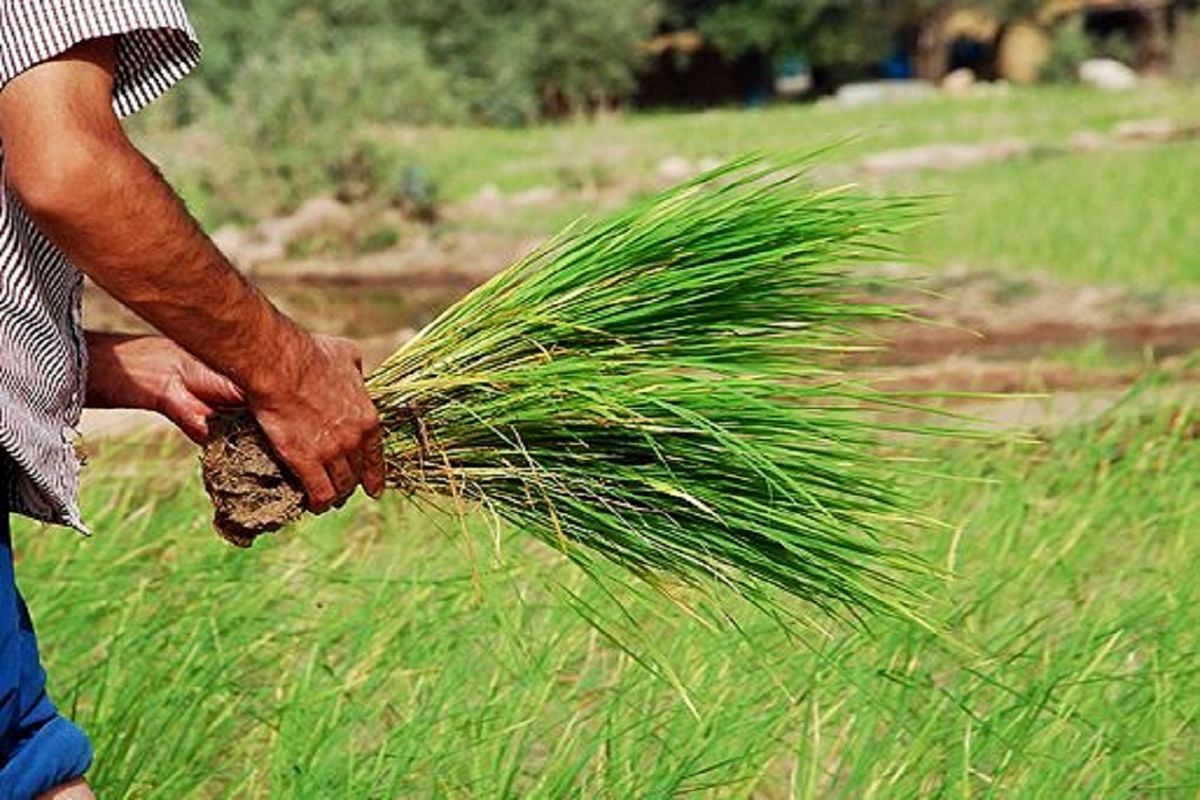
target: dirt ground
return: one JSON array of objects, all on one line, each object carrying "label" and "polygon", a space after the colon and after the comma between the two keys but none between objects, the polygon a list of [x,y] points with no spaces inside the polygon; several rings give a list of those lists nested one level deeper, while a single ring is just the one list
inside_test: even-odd
[{"label": "dirt ground", "polygon": [[[1087,398],[1113,398],[1153,370],[1172,369],[1191,378],[1189,354],[1200,347],[1200,295],[1136,291],[1129,288],[1063,285],[1044,277],[959,270],[932,273],[902,264],[871,270],[871,293],[862,300],[900,303],[909,308],[913,319],[874,328],[877,348],[856,358],[855,369],[874,385],[905,392],[995,393],[1015,396],[1011,405],[986,404],[985,415],[1003,420],[1013,417],[1013,408],[1024,408],[1016,417],[1022,420],[1087,416],[1097,406]],[[353,259],[292,261],[256,267],[251,278],[283,309],[314,331],[353,338],[361,344],[368,368],[380,362],[435,315],[534,245],[528,240],[462,234],[422,243],[398,256],[393,252]],[[105,330],[145,330],[144,324],[97,289],[89,286],[85,302],[88,327]],[[107,412],[86,415],[85,436],[104,438],[156,426],[151,415]],[[1030,394],[1058,397],[1030,412]]]}]

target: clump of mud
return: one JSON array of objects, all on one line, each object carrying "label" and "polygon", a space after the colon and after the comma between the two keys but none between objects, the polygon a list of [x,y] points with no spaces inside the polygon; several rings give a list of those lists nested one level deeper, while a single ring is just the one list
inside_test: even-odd
[{"label": "clump of mud", "polygon": [[209,420],[210,438],[204,449],[201,462],[205,487],[214,505],[214,526],[226,540],[239,547],[249,548],[258,536],[275,531],[301,517],[305,509],[305,496],[300,483],[277,459],[264,433],[247,411],[218,412]]}]

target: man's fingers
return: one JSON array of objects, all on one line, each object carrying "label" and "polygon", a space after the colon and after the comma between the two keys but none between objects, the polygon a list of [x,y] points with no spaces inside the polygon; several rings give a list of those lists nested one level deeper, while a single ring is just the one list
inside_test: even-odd
[{"label": "man's fingers", "polygon": [[356,344],[346,341],[347,351],[348,352],[360,374],[363,372],[363,363],[361,350],[359,348]]},{"label": "man's fingers", "polygon": [[196,445],[204,446],[209,440],[210,436],[208,421],[213,412],[211,408],[199,402],[189,414],[179,421],[180,430]]},{"label": "man's fingers", "polygon": [[170,392],[163,402],[161,410],[188,438],[198,445],[204,445],[209,439],[208,419],[214,410],[204,402],[184,391]]},{"label": "man's fingers", "polygon": [[208,414],[193,416],[176,420],[177,425],[182,433],[184,433],[193,444],[200,446],[206,445],[210,437],[207,421]]},{"label": "man's fingers", "polygon": [[300,483],[305,493],[308,509],[315,514],[323,513],[338,498],[333,484],[323,464],[316,458],[301,454],[285,445],[278,444],[268,431],[277,454]]},{"label": "man's fingers", "polygon": [[318,464],[300,468],[295,466],[291,467],[304,488],[308,503],[308,507],[311,512],[319,514],[327,510],[339,498],[325,468]]},{"label": "man's fingers", "polygon": [[183,381],[191,393],[213,405],[228,407],[238,406],[245,402],[244,393],[235,383],[226,377],[209,369],[196,361],[183,376]]},{"label": "man's fingers", "polygon": [[[275,449],[304,485],[311,512],[321,513],[334,504],[351,496],[360,482],[370,494],[378,496],[384,488],[385,475],[378,415],[363,387],[361,355],[356,346],[346,340],[318,337],[301,374],[303,386],[280,389],[278,394],[247,395],[248,404],[256,414],[267,417],[269,424],[264,426],[273,441],[292,445]],[[229,396],[227,387],[213,385],[203,399],[216,407],[218,397]]]},{"label": "man's fingers", "polygon": [[335,493],[334,501],[344,499],[352,494],[358,483],[358,479],[347,457],[343,454],[326,461],[325,469]]},{"label": "man's fingers", "polygon": [[362,482],[363,468],[363,457],[360,449],[356,448],[348,448],[345,452],[345,457],[352,474],[355,488]]},{"label": "man's fingers", "polygon": [[362,453],[362,468],[361,477],[364,488],[371,497],[378,499],[381,495],[385,487],[386,473],[382,447],[382,438],[380,429],[377,424],[364,437]]}]

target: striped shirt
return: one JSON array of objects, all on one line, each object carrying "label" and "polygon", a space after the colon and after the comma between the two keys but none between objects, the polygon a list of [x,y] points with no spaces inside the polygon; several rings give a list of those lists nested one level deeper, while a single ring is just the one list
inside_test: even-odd
[{"label": "striped shirt", "polygon": [[[0,201],[0,447],[12,465],[4,488],[12,510],[40,520],[84,529],[78,502],[79,463],[74,444],[85,391],[87,360],[81,321],[82,275],[60,250],[43,237],[10,187],[5,173]],[[89,39],[118,36],[113,108],[119,116],[130,115],[159,96],[199,62],[199,43],[180,0],[0,0],[0,87],[27,70]]]}]

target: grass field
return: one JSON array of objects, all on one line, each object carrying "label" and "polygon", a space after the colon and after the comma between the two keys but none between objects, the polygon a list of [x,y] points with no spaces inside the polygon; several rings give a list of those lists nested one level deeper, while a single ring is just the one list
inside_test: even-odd
[{"label": "grass field", "polygon": [[[204,503],[189,470],[160,468],[165,454],[113,445],[91,466],[86,504],[98,535],[85,544],[69,533],[19,529],[22,580],[40,624],[57,696],[93,732],[100,755],[94,777],[105,797],[561,797],[565,796],[874,797],[955,796],[1090,797],[1192,796],[1200,787],[1196,717],[1200,710],[1195,566],[1200,552],[1193,525],[1200,503],[1200,454],[1192,440],[1198,420],[1190,411],[1154,416],[1127,415],[1063,433],[1049,444],[962,444],[944,452],[937,469],[956,478],[916,486],[948,528],[930,531],[917,548],[958,577],[931,587],[931,614],[948,626],[945,639],[897,621],[873,620],[870,633],[837,627],[791,634],[746,610],[743,633],[708,629],[658,602],[621,592],[628,619],[559,557],[514,537],[501,542],[502,559],[467,551],[453,521],[418,516],[394,501],[317,520],[248,554],[224,547],[206,528]],[[608,635],[586,620],[599,613]]]},{"label": "grass field", "polygon": [[782,105],[759,110],[717,110],[699,113],[660,113],[615,116],[594,122],[516,130],[470,128],[381,130],[370,135],[404,153],[409,161],[427,166],[451,200],[469,197],[489,182],[508,192],[580,179],[618,180],[626,174],[651,173],[665,157],[730,158],[749,151],[802,153],[838,143],[833,159],[848,160],[872,152],[938,142],[973,142],[1021,136],[1045,144],[1061,143],[1078,130],[1106,131],[1122,120],[1163,117],[1193,119],[1200,113],[1200,90],[1191,87],[1157,86],[1135,94],[1108,94],[1075,87],[1028,89],[970,99],[935,97],[917,102],[848,108],[831,105]]},{"label": "grass field", "polygon": [[1009,270],[1036,270],[1073,283],[1115,283],[1146,287],[1183,286],[1200,282],[1200,251],[1190,244],[1200,240],[1200,222],[1190,177],[1200,171],[1200,145],[1186,143],[1141,150],[1023,160],[944,176],[925,176],[902,187],[942,195],[943,217],[915,232],[904,248],[931,264]]},{"label": "grass field", "polygon": [[[898,620],[870,619],[866,631],[816,618],[809,629],[785,630],[747,608],[736,615],[741,629],[708,625],[649,595],[591,582],[557,555],[511,531],[497,545],[482,527],[466,537],[452,516],[418,512],[395,497],[306,522],[249,552],[231,550],[212,533],[192,454],[175,445],[105,442],[85,472],[85,508],[94,538],[18,523],[19,577],[41,632],[54,695],[92,734],[99,752],[92,778],[103,798],[700,797],[793,798],[1023,797],[1183,798],[1200,794],[1200,670],[1197,666],[1200,541],[1193,533],[1200,506],[1200,418],[1183,388],[1047,435],[1042,443],[961,441],[931,453],[930,474],[911,486],[938,520],[913,546],[954,577],[924,586],[939,635]],[[463,202],[489,182],[507,192],[650,171],[666,156],[722,156],[755,149],[804,149],[858,132],[836,159],[925,142],[1027,137],[1052,146],[1079,129],[1107,130],[1118,120],[1159,116],[1196,120],[1195,90],[1156,89],[1118,97],[1066,89],[852,111],[817,108],[636,117],[529,131],[381,131],[436,172],[450,200]],[[931,270],[950,265],[1045,272],[1078,283],[1126,282],[1160,292],[1200,281],[1199,233],[1189,177],[1200,172],[1200,146],[1188,143],[1087,155],[1040,156],[948,174],[905,175],[889,188],[938,194],[947,214],[905,243]],[[542,233],[581,209],[578,197],[552,212],[503,223]],[[190,166],[181,150],[167,172],[187,176]]]}]

